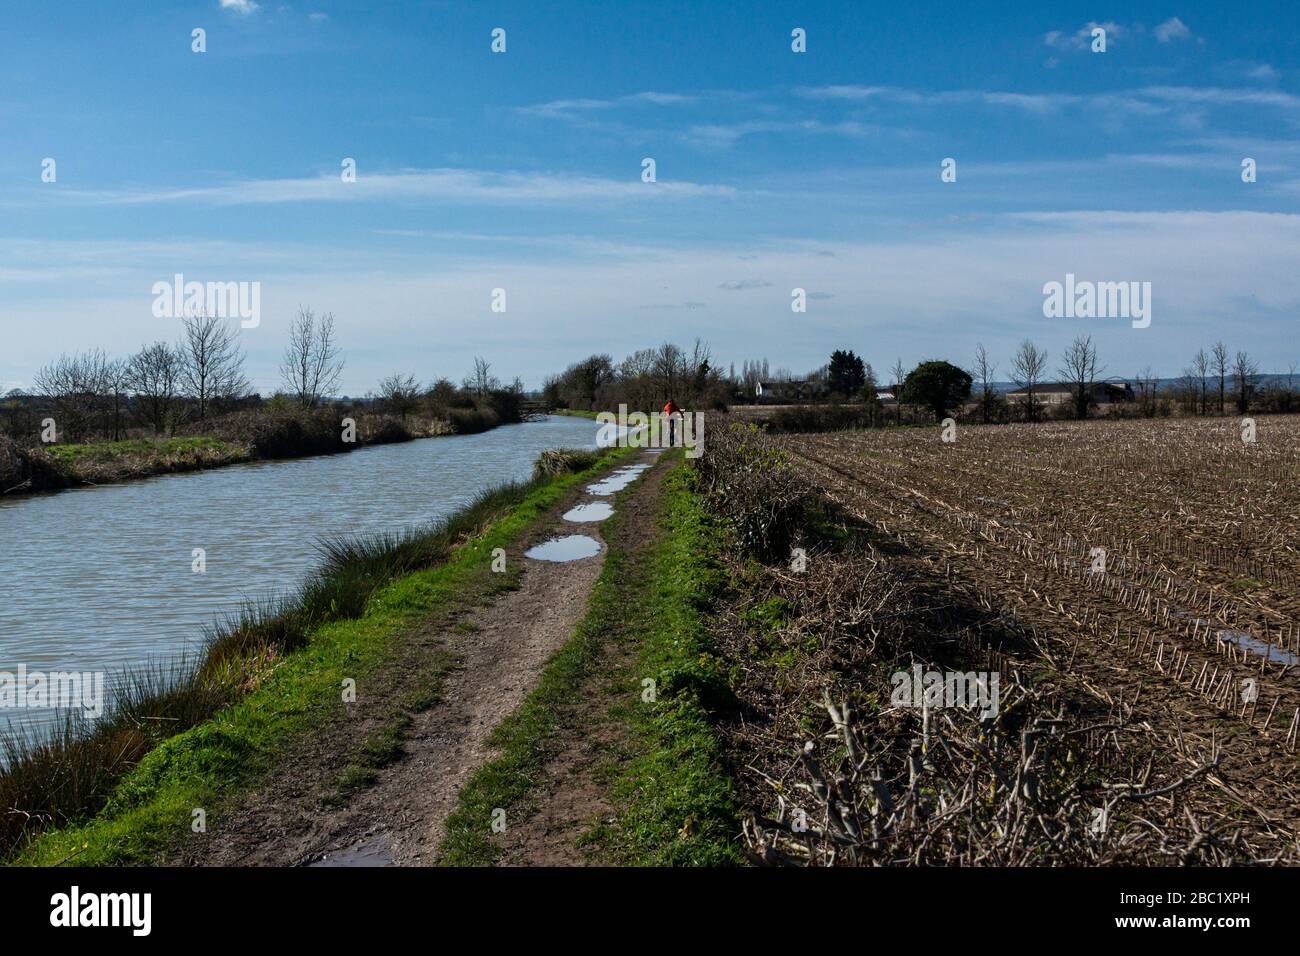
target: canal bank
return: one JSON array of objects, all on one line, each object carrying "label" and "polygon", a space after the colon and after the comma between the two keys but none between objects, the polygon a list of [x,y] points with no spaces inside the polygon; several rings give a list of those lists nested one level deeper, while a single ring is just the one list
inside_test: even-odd
[{"label": "canal bank", "polygon": [[[243,464],[185,475],[169,475],[131,483],[73,489],[56,494],[0,500],[0,535],[6,555],[5,600],[0,603],[0,670],[102,672],[110,691],[125,672],[202,654],[212,625],[295,589],[321,561],[320,543],[363,534],[394,533],[441,519],[471,504],[476,496],[497,485],[528,480],[538,455],[551,448],[596,449],[597,425],[580,419],[550,418],[475,434],[364,448],[349,454]],[[57,724],[52,710],[0,710],[0,727],[24,734],[47,731]]]},{"label": "canal bank", "polygon": [[[294,648],[276,652],[263,621],[227,646],[207,676],[212,680],[234,680],[241,694],[211,718],[152,747],[128,770],[80,809],[71,805],[34,809],[61,824],[21,852],[19,863],[97,865],[147,862],[175,849],[187,834],[202,835],[242,793],[275,770],[278,776],[294,746],[305,739],[330,739],[310,731],[342,723],[351,729],[347,754],[321,764],[337,800],[365,785],[368,775],[396,758],[414,716],[437,701],[457,659],[453,651],[420,637],[436,622],[443,630],[453,627],[473,608],[518,588],[521,561],[507,559],[502,570],[493,570],[501,554],[514,554],[541,522],[552,521],[577,498],[577,484],[592,481],[634,450],[620,449],[606,452],[578,473],[540,479],[512,494],[497,495],[442,530],[450,549],[440,562],[378,581],[356,614],[324,621],[311,629]],[[25,810],[42,791],[28,785],[26,803],[5,792],[6,805]],[[352,587],[359,582],[355,567],[340,584]],[[360,561],[373,571],[375,552],[372,548]],[[411,551],[390,540],[386,553]],[[302,807],[291,802],[286,808],[300,816]],[[401,678],[400,688],[383,676]]]}]

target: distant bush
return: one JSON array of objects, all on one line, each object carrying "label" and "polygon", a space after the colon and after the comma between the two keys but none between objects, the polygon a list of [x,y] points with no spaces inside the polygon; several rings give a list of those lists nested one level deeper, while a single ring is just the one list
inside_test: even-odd
[{"label": "distant bush", "polygon": [[769,421],[769,432],[822,432],[864,428],[871,426],[871,410],[864,406],[846,405],[826,405],[822,406],[795,406],[776,409]]},{"label": "distant bush", "polygon": [[243,411],[198,423],[193,431],[218,437],[230,442],[245,444],[258,458],[269,459],[284,458],[346,450],[348,446],[342,439],[341,417],[325,409],[304,410]]},{"label": "distant bush", "polygon": [[565,449],[544,450],[535,463],[533,473],[534,480],[559,475],[578,472],[590,467],[600,458],[600,452]]},{"label": "distant bush", "polygon": [[463,409],[459,408],[450,408],[447,413],[449,422],[454,434],[473,434],[488,431],[501,423],[501,419],[497,412],[489,407]]},{"label": "distant bush", "polygon": [[356,415],[358,444],[382,444],[403,442],[412,440],[415,436],[402,419],[389,415]]},{"label": "distant bush", "polygon": [[[399,419],[389,416],[359,414],[339,408],[319,408],[310,410],[286,409],[236,412],[199,424],[195,431],[247,446],[257,458],[278,459],[351,450],[362,445],[407,441],[415,436]],[[355,442],[344,442],[344,418],[352,418],[356,425]]]}]

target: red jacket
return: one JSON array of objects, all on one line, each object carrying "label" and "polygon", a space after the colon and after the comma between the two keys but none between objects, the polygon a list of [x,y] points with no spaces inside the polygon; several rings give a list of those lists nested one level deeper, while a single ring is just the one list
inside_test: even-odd
[{"label": "red jacket", "polygon": [[663,410],[665,415],[672,415],[678,413],[680,410],[678,406],[670,399],[664,406]]}]

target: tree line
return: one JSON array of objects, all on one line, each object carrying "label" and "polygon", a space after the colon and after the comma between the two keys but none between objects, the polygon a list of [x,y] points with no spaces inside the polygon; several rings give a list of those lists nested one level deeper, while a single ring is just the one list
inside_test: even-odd
[{"label": "tree line", "polygon": [[[177,342],[156,341],[125,357],[112,357],[101,348],[62,355],[36,372],[31,393],[55,421],[59,441],[79,442],[98,435],[113,441],[123,439],[132,423],[149,428],[156,434],[171,434],[184,423],[207,420],[214,412],[242,408],[255,397],[245,373],[245,357],[232,323],[201,313],[183,316]],[[318,317],[311,308],[301,307],[290,325],[289,338],[279,368],[285,398],[302,409],[315,407],[336,389],[345,365],[338,345],[334,315],[327,313]],[[8,403],[11,412],[19,396],[11,392]]]},{"label": "tree line", "polygon": [[[743,360],[738,374],[734,363],[726,374],[715,366],[709,346],[697,339],[690,351],[670,343],[636,352],[616,364],[608,354],[593,355],[547,379],[542,398],[555,407],[607,409],[622,403],[642,410],[655,408],[671,397],[684,406],[722,408],[735,403],[848,404],[862,406],[862,424],[900,422],[918,408],[940,419],[951,413],[980,422],[1037,421],[1045,417],[1085,419],[1097,412],[1099,395],[1111,387],[1116,400],[1108,410],[1111,415],[1152,417],[1174,414],[1225,414],[1229,407],[1241,415],[1248,411],[1300,411],[1295,362],[1283,385],[1275,382],[1263,388],[1258,363],[1244,350],[1232,354],[1221,341],[1208,352],[1202,349],[1174,384],[1166,386],[1149,366],[1122,385],[1107,378],[1091,335],[1076,336],[1057,358],[1030,339],[1022,340],[1003,367],[981,342],[964,368],[945,360],[929,359],[908,370],[900,359],[888,370],[886,385],[870,363],[850,349],[836,349],[825,364],[798,379],[786,368],[771,369],[767,358]],[[1015,388],[1008,393],[999,386],[1001,369]]]}]

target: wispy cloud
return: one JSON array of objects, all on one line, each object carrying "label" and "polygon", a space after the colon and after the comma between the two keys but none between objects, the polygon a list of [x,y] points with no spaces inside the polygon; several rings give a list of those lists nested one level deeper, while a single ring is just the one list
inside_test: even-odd
[{"label": "wispy cloud", "polygon": [[1277,107],[1289,110],[1300,110],[1300,96],[1273,90],[1207,87],[1153,86],[1137,91],[1140,96],[1169,102],[1210,104],[1215,105],[1231,105],[1246,104]]},{"label": "wispy cloud", "polygon": [[257,11],[261,7],[253,0],[220,0],[220,8],[242,16],[247,16]]},{"label": "wispy cloud", "polygon": [[663,198],[729,197],[735,194],[734,187],[669,180],[648,184],[640,181],[639,168],[625,180],[555,173],[505,173],[449,168],[369,174],[359,172],[355,182],[343,182],[338,174],[296,179],[250,180],[209,187],[157,189],[71,190],[59,194],[69,199],[104,205],[119,205],[194,202],[222,205],[405,200],[423,200],[459,203],[494,202],[535,203],[574,201],[636,201]]},{"label": "wispy cloud", "polygon": [[1121,25],[1112,21],[1101,22],[1091,21],[1076,31],[1051,31],[1044,35],[1044,41],[1047,46],[1060,50],[1082,50],[1091,48],[1093,29],[1100,28],[1105,29],[1108,42],[1125,36],[1129,31]]},{"label": "wispy cloud", "polygon": [[1178,17],[1174,16],[1159,24],[1153,31],[1157,40],[1162,43],[1168,43],[1175,40],[1185,40],[1191,38],[1192,34],[1187,25]]},{"label": "wispy cloud", "polygon": [[648,104],[659,106],[681,105],[696,102],[698,96],[650,91],[645,91],[608,99],[590,98],[560,99],[516,108],[517,113],[549,118],[574,119],[592,111],[607,110],[621,106]]},{"label": "wispy cloud", "polygon": [[756,120],[726,124],[699,124],[688,127],[680,138],[697,145],[716,146],[731,146],[744,137],[767,133],[805,133],[865,137],[882,132],[880,127],[853,121],[832,122],[804,119],[795,121],[765,120]]},{"label": "wispy cloud", "polygon": [[1054,92],[1035,93],[989,90],[952,90],[924,91],[913,89],[873,86],[842,86],[798,87],[794,93],[807,98],[851,101],[868,99],[912,105],[963,105],[978,104],[1007,107],[1030,113],[1045,114],[1065,107],[1085,106],[1147,114],[1161,111],[1168,103],[1192,103],[1218,105],[1249,104],[1290,109],[1300,108],[1300,96],[1276,91],[1247,88],[1173,86],[1156,86],[1094,94],[1078,94]]}]

